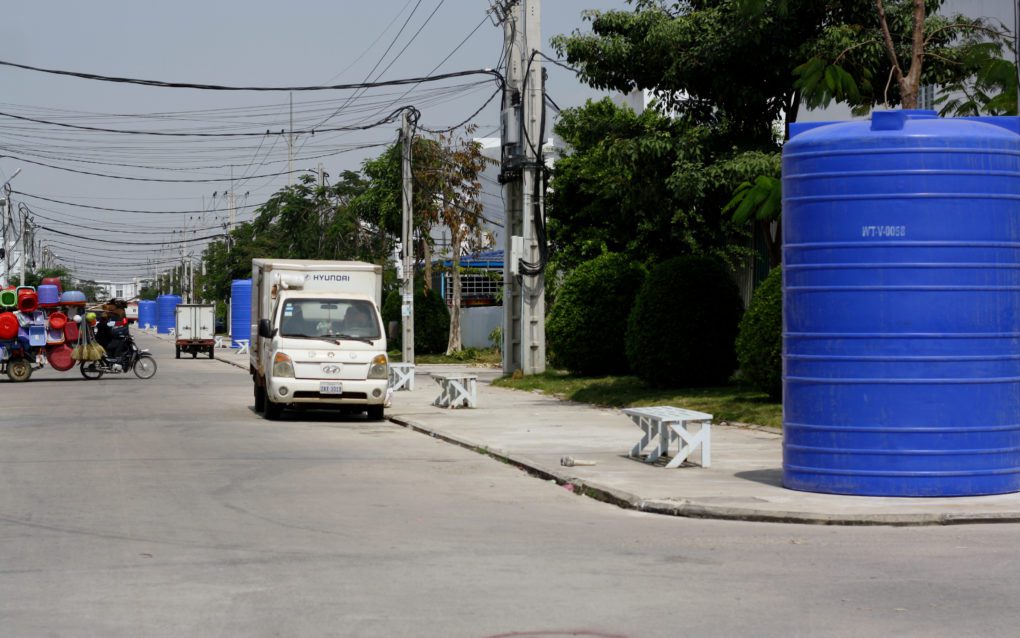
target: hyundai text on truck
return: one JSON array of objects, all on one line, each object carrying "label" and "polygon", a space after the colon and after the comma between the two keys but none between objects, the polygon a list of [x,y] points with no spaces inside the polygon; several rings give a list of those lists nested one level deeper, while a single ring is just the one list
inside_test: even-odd
[{"label": "hyundai text on truck", "polygon": [[295,407],[331,407],[346,411],[365,411],[370,420],[382,420],[388,392],[388,364],[385,335],[379,311],[382,293],[382,267],[370,263],[296,260],[254,259],[252,278],[252,335],[250,351],[250,370],[254,383],[255,409],[271,420],[278,419],[284,409]]}]

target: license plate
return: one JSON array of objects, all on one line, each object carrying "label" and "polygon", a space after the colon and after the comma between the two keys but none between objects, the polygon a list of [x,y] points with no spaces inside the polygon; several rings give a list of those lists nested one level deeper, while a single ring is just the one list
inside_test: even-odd
[{"label": "license plate", "polygon": [[325,395],[338,395],[342,394],[342,383],[329,383],[321,382],[320,387],[319,393]]}]

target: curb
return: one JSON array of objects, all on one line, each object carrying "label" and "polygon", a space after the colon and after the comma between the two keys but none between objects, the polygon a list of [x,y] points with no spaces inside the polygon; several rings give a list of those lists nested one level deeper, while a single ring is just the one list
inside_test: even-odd
[{"label": "curb", "polygon": [[571,485],[574,493],[627,509],[655,514],[689,518],[770,523],[842,526],[921,526],[1008,523],[1020,523],[1020,510],[982,514],[955,513],[907,514],[867,514],[847,515],[789,511],[779,511],[707,505],[690,502],[676,503],[661,501],[646,501],[630,493],[566,474],[558,470],[551,469],[529,459],[483,445],[437,430],[419,422],[400,417],[388,417],[388,421],[411,430],[464,448],[518,468],[536,477],[554,481],[559,485]]}]

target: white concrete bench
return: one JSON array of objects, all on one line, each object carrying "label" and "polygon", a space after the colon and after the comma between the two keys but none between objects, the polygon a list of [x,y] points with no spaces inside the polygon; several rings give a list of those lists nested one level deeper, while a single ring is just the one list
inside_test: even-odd
[{"label": "white concrete bench", "polygon": [[447,374],[443,375],[433,374],[432,376],[441,387],[441,391],[438,397],[434,400],[433,405],[438,407],[451,408],[468,407],[472,408],[477,407],[477,375],[459,374]]},{"label": "white concrete bench", "polygon": [[403,390],[414,391],[415,364],[411,363],[390,363],[389,370],[389,381],[390,389],[397,391]]},{"label": "white concrete bench", "polygon": [[[700,447],[701,455],[701,466],[706,468],[711,466],[711,427],[712,415],[696,411],[668,406],[628,408],[622,410],[644,431],[642,437],[630,452],[630,457],[639,457],[645,448],[654,443],[654,446],[644,461],[654,464],[661,456],[668,455],[670,446],[674,441],[678,441],[678,451],[665,467],[676,468],[689,458],[693,451]],[[698,432],[693,432],[689,427],[694,424],[699,424]]]}]

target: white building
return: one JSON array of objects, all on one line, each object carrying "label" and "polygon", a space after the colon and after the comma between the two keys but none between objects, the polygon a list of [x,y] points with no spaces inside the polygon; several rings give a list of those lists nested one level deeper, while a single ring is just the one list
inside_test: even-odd
[{"label": "white building", "polygon": [[98,288],[98,296],[103,300],[114,298],[129,300],[136,298],[139,295],[144,282],[141,278],[135,278],[128,281],[111,281],[99,280],[95,282]]}]

